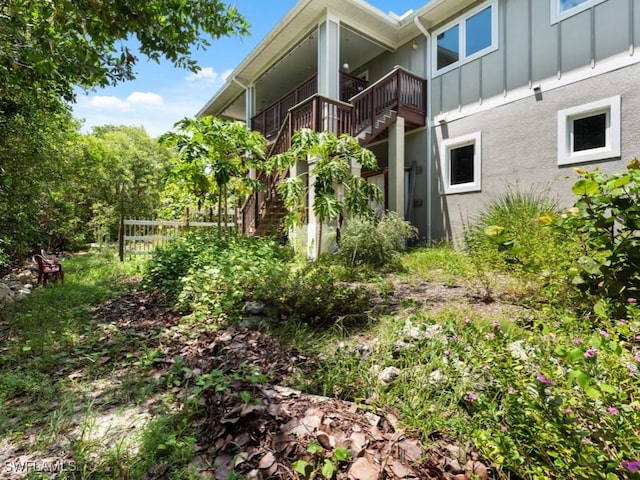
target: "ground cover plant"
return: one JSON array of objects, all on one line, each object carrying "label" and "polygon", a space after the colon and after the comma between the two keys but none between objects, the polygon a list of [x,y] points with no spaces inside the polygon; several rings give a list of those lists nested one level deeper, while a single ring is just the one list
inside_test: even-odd
[{"label": "ground cover plant", "polygon": [[[318,405],[371,414],[387,429],[393,425],[425,446],[407,468],[436,468],[441,478],[557,479],[635,479],[640,469],[640,319],[635,272],[637,164],[632,161],[628,172],[609,176],[578,170],[575,208],[563,213],[509,205],[503,217],[493,217],[473,227],[483,238],[473,250],[482,259],[502,259],[491,263],[445,245],[401,252],[398,263],[379,268],[346,266],[339,256],[307,264],[270,240],[194,235],[172,242],[144,266],[118,263],[103,255],[75,257],[65,265],[66,284],[37,290],[14,309],[2,313],[0,333],[5,341],[0,352],[0,461],[17,457],[16,447],[32,456],[58,450],[73,469],[65,478],[195,478],[221,468],[227,478],[245,478],[252,470],[289,472],[289,478],[345,478],[348,473],[371,467],[358,452],[338,450],[313,425],[323,425]],[[256,450],[245,458],[247,438],[274,439],[283,427],[314,434],[281,456],[278,449]],[[523,225],[546,234],[530,244],[525,256],[516,250],[523,240],[515,227],[500,223],[518,216]],[[288,405],[306,405],[292,420],[272,405],[277,398]],[[581,253],[578,257],[565,256],[555,267],[544,254],[552,250]],[[123,431],[110,422],[114,417],[129,418],[136,428]],[[142,272],[145,288],[164,291],[164,298],[132,287]],[[262,304],[261,313],[249,313],[247,304]],[[252,331],[241,325],[258,314],[260,322],[250,324]],[[594,271],[583,256],[602,262]],[[31,472],[31,478],[48,478],[44,472]],[[492,283],[477,282],[481,271]],[[388,478],[400,478],[388,464]],[[577,245],[554,243],[576,238]]]}]

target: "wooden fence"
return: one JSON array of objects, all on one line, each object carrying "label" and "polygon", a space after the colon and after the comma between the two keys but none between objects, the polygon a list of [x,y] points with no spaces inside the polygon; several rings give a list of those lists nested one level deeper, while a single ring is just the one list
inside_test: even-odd
[{"label": "wooden fence", "polygon": [[[122,262],[129,256],[136,255],[150,255],[156,247],[163,245],[170,240],[184,234],[188,229],[195,228],[201,229],[202,228],[214,229],[218,226],[217,222],[170,220],[128,219],[123,219],[120,226],[119,243],[119,257]],[[235,230],[239,228],[234,216],[227,217],[227,222],[223,223],[223,227]]]}]

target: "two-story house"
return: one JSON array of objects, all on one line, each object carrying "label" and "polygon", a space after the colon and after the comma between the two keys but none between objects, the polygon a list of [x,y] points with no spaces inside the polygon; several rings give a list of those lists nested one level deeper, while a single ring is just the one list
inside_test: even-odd
[{"label": "two-story house", "polygon": [[[629,160],[640,153],[640,0],[435,0],[401,16],[383,13],[363,0],[301,0],[235,69],[225,84],[198,113],[246,121],[270,140],[273,153],[287,149],[293,132],[305,127],[354,135],[377,156],[381,170],[361,173],[385,190],[384,207],[408,218],[428,241],[457,237],[464,224],[508,188],[545,193],[567,207],[571,199],[572,167],[598,168],[607,172],[622,170]],[[271,190],[252,196],[244,211],[246,233],[264,232],[276,203]],[[308,236],[313,237],[314,227],[311,217]]]}]

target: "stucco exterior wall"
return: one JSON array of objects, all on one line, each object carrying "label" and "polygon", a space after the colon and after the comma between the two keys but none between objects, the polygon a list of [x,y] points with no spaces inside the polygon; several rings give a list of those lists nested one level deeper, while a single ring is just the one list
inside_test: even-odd
[{"label": "stucco exterior wall", "polygon": [[[640,155],[640,71],[640,63],[605,74],[584,80],[559,88],[528,97],[518,101],[435,126],[433,132],[434,167],[437,172],[433,182],[432,225],[434,238],[456,238],[462,231],[464,223],[472,220],[482,208],[510,188],[525,192],[545,193],[564,207],[571,206],[573,199],[570,189],[577,176],[572,170],[573,166],[610,172],[623,170],[630,159]],[[621,158],[564,166],[557,166],[558,111],[609,97],[621,94]],[[440,156],[439,147],[443,139],[453,138],[478,131],[482,133],[482,190],[478,192],[444,195],[440,173]]]}]

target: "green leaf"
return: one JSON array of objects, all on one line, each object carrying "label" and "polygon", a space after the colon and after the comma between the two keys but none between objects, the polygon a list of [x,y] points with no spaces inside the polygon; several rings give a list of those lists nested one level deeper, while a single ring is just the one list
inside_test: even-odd
[{"label": "green leaf", "polygon": [[318,454],[324,451],[324,448],[318,443],[314,441],[311,441],[308,446],[307,451],[309,453],[313,455]]},{"label": "green leaf", "polygon": [[600,187],[598,183],[592,180],[586,179],[581,179],[572,186],[572,192],[576,195],[584,195],[589,196],[594,195],[600,192]]},{"label": "green leaf", "polygon": [[569,363],[575,363],[584,359],[584,350],[581,348],[575,348],[568,353],[566,357],[566,361]]},{"label": "green leaf", "polygon": [[293,466],[295,471],[300,474],[304,476],[306,475],[306,472],[310,464],[307,462],[303,460],[298,460],[294,462],[293,461],[292,466]]},{"label": "green leaf", "polygon": [[585,393],[589,398],[596,399],[600,398],[602,396],[599,390],[593,387],[589,386],[585,386],[584,389]]},{"label": "green leaf", "polygon": [[346,461],[350,459],[351,458],[351,454],[349,450],[343,447],[336,447],[333,454],[332,458],[337,462]]},{"label": "green leaf", "polygon": [[617,387],[608,384],[603,383],[599,384],[599,386],[600,390],[605,393],[614,394],[618,392],[618,388]]},{"label": "green leaf", "polygon": [[336,472],[337,472],[337,468],[335,464],[330,460],[325,458],[324,463],[322,469],[322,474],[325,478],[329,479],[333,478]]},{"label": "green leaf", "polygon": [[583,389],[587,387],[593,378],[587,373],[581,370],[572,370],[567,377],[567,383],[572,383],[574,379]]}]

